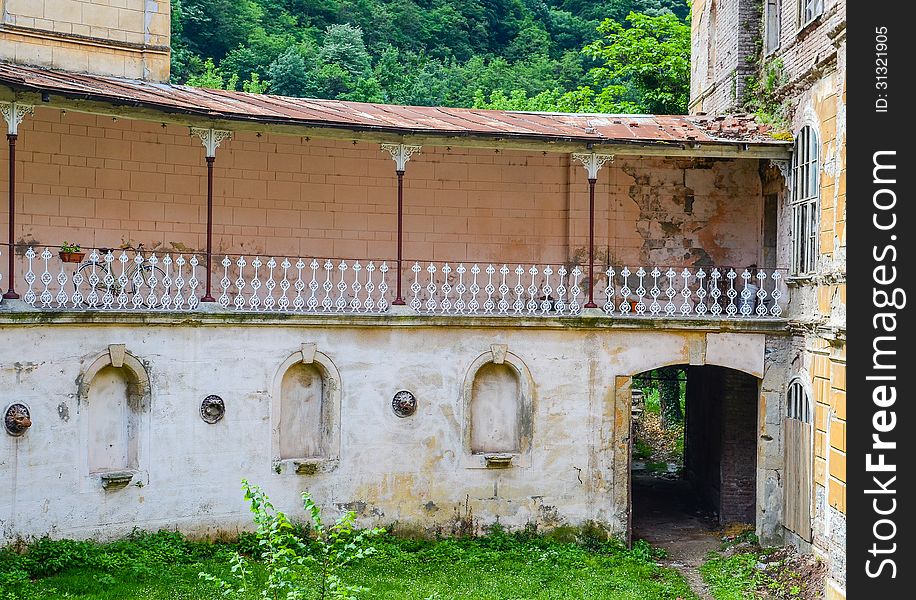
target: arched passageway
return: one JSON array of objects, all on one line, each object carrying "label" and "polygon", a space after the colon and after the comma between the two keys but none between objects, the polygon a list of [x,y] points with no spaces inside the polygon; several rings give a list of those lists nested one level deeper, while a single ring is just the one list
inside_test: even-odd
[{"label": "arched passageway", "polygon": [[710,532],[729,525],[746,524],[753,528],[756,524],[757,420],[759,379],[738,370],[712,365],[675,365],[643,372],[633,377],[632,487],[631,491],[633,536],[664,545],[667,540],[689,544],[693,536],[702,541]]}]

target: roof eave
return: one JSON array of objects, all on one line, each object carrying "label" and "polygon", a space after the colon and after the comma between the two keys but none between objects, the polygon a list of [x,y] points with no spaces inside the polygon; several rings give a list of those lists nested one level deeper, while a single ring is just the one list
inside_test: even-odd
[{"label": "roof eave", "polygon": [[688,141],[613,139],[596,136],[581,137],[500,132],[477,132],[421,129],[389,126],[373,126],[234,114],[215,113],[211,111],[183,109],[151,102],[132,102],[84,92],[53,90],[50,102],[42,101],[43,91],[30,85],[5,80],[0,85],[0,98],[65,110],[129,119],[159,122],[176,125],[267,132],[289,135],[374,142],[391,142],[438,146],[451,146],[569,153],[590,150],[622,155],[766,159],[782,160],[791,157],[791,143],[781,141],[707,140]]}]

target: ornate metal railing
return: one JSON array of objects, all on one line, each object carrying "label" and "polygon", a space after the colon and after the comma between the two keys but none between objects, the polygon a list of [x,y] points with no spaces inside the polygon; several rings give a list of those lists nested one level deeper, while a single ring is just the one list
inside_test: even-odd
[{"label": "ornate metal railing", "polygon": [[414,262],[411,267],[410,288],[407,303],[417,312],[431,314],[536,315],[574,315],[580,313],[583,307],[582,270],[579,266],[567,267],[563,265],[473,264],[469,266],[459,263]]},{"label": "ornate metal railing", "polygon": [[[35,246],[18,248],[16,287],[24,303],[39,310],[190,311],[201,309],[206,279],[206,259],[198,254],[150,252],[139,249],[88,249],[80,256],[64,256],[55,249]],[[395,299],[396,262],[343,259],[225,255],[212,258],[211,289],[214,308],[229,311],[328,314],[379,314],[388,312]],[[435,315],[570,316],[584,313],[590,284],[582,267],[575,265],[426,262],[403,262],[403,295],[406,305],[417,313]],[[601,313],[628,318],[688,317],[714,319],[769,319],[781,317],[788,297],[782,271],[712,267],[612,267],[601,270],[592,294]]]}]

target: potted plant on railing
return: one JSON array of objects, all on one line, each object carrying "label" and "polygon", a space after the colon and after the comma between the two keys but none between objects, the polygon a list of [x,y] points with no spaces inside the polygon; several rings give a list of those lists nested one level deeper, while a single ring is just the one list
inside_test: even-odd
[{"label": "potted plant on railing", "polygon": [[60,247],[59,252],[59,256],[62,262],[71,263],[78,263],[82,262],[85,256],[85,252],[83,252],[80,245],[75,243],[63,242]]}]

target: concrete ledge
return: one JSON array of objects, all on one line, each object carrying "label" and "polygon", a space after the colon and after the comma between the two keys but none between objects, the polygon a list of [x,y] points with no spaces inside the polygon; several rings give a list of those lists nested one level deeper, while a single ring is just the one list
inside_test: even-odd
[{"label": "concrete ledge", "polygon": [[421,327],[584,329],[660,330],[782,334],[789,335],[789,321],[785,319],[705,319],[681,317],[668,317],[591,315],[535,317],[531,316],[435,315],[424,315],[413,313],[372,315],[366,314],[325,314],[259,313],[214,310],[178,312],[128,311],[72,311],[36,310],[21,302],[8,300],[0,304],[0,326],[69,325],[75,324],[94,325],[156,325],[192,327],[249,325],[260,326],[383,327]]}]

